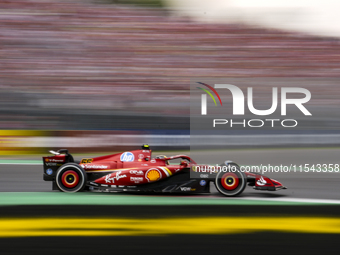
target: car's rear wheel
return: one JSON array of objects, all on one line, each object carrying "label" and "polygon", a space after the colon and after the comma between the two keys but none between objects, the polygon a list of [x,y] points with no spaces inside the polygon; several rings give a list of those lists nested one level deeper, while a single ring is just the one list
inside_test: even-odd
[{"label": "car's rear wheel", "polygon": [[69,163],[60,167],[57,172],[56,177],[56,183],[59,190],[65,192],[76,192],[81,191],[85,188],[87,180],[87,176],[85,170],[80,166],[74,163]]},{"label": "car's rear wheel", "polygon": [[244,191],[247,182],[245,174],[238,169],[240,168],[236,165],[232,165],[235,167],[223,169],[226,171],[221,170],[216,176],[215,181],[215,185],[218,191],[222,194],[226,196],[236,196],[240,194]]}]

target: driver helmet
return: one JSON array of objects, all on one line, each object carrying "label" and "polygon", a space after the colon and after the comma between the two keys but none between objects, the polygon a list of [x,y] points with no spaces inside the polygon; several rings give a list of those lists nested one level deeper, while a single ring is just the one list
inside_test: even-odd
[{"label": "driver helmet", "polygon": [[[159,155],[154,158],[159,159],[167,158],[167,156],[163,155]],[[169,161],[167,160],[164,162],[168,165],[169,165]]]}]

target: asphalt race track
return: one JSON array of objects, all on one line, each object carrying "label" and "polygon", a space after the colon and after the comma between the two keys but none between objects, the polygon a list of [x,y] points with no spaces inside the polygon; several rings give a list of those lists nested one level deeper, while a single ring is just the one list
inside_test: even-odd
[{"label": "asphalt race track", "polygon": [[[273,192],[252,190],[249,186],[240,197],[247,198],[287,198],[330,199],[340,199],[340,172],[304,172],[291,172],[275,172],[265,173],[265,175],[271,178],[276,179],[285,185],[289,189]],[[220,158],[231,159],[241,165],[249,166],[250,165],[281,165],[279,164],[288,165],[294,164],[298,166],[306,164],[312,165],[321,163],[334,164],[340,164],[339,156],[340,154],[340,149],[308,149],[256,150],[245,151],[241,150],[229,151],[219,151],[195,152],[193,158],[196,159],[198,154],[199,158],[204,158],[204,155],[209,154],[209,158],[216,159],[217,163]],[[0,165],[0,192],[52,192],[50,182],[46,182],[42,180],[42,165],[34,164],[35,165],[19,164],[4,164]],[[211,196],[221,196],[212,183],[211,188]],[[188,154],[188,152],[176,152],[176,154]],[[153,155],[156,155],[153,151]]]},{"label": "asphalt race track", "polygon": [[[337,178],[340,174],[332,173],[321,173],[299,174],[297,173],[288,175],[283,173],[272,173],[267,175],[282,182],[288,189],[274,192],[262,191],[256,191],[249,187],[242,193],[240,197],[247,198],[247,197],[268,198],[299,198],[322,199],[340,199],[340,178]],[[0,192],[52,192],[51,182],[46,182],[42,180],[42,165],[1,165],[0,174]],[[211,186],[211,196],[216,196],[221,197],[213,184]],[[56,193],[60,191],[52,191]]]},{"label": "asphalt race track", "polygon": [[[254,191],[251,187],[247,187],[244,193],[236,198],[228,198],[221,196],[211,183],[212,191],[210,195],[146,195],[86,192],[73,194],[68,194],[51,190],[51,183],[42,180],[42,167],[37,158],[20,161],[0,161],[0,254],[33,254],[139,254],[210,254],[214,253],[243,254],[262,254],[266,253],[285,254],[320,254],[320,251],[330,254],[337,254],[339,249],[340,221],[340,173],[273,172],[266,175],[283,183],[288,189],[275,192]],[[212,151],[211,154],[217,158],[227,154],[227,159],[232,159],[241,165],[280,164],[280,161],[296,164],[313,164],[322,163],[337,164],[340,149],[286,150]],[[199,158],[203,158],[206,152],[198,152]]]}]

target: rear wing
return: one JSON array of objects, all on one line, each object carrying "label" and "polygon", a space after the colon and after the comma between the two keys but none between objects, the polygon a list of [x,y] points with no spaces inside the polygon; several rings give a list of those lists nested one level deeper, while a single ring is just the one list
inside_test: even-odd
[{"label": "rear wing", "polygon": [[42,157],[43,161],[43,179],[46,181],[54,181],[55,179],[56,173],[60,166],[64,165],[66,163],[70,162],[74,162],[73,156],[69,153],[67,149],[61,149],[56,152],[54,151],[50,151],[50,153],[54,156],[50,156]]}]

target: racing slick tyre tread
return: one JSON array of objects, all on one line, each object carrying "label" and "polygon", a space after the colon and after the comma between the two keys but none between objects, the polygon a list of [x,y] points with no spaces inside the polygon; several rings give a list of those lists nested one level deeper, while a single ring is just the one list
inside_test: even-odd
[{"label": "racing slick tyre tread", "polygon": [[220,171],[216,176],[215,181],[215,185],[218,191],[222,194],[229,197],[236,196],[237,196],[243,192],[246,187],[247,181],[245,174],[239,170],[239,166],[235,165],[237,164],[233,164],[231,165],[237,167],[235,171],[230,170],[224,171]]},{"label": "racing slick tyre tread", "polygon": [[82,191],[85,187],[87,182],[87,175],[85,171],[82,167],[75,163],[67,163],[62,166],[57,170],[56,179],[56,183],[59,190],[63,192],[67,192],[70,193]]}]

